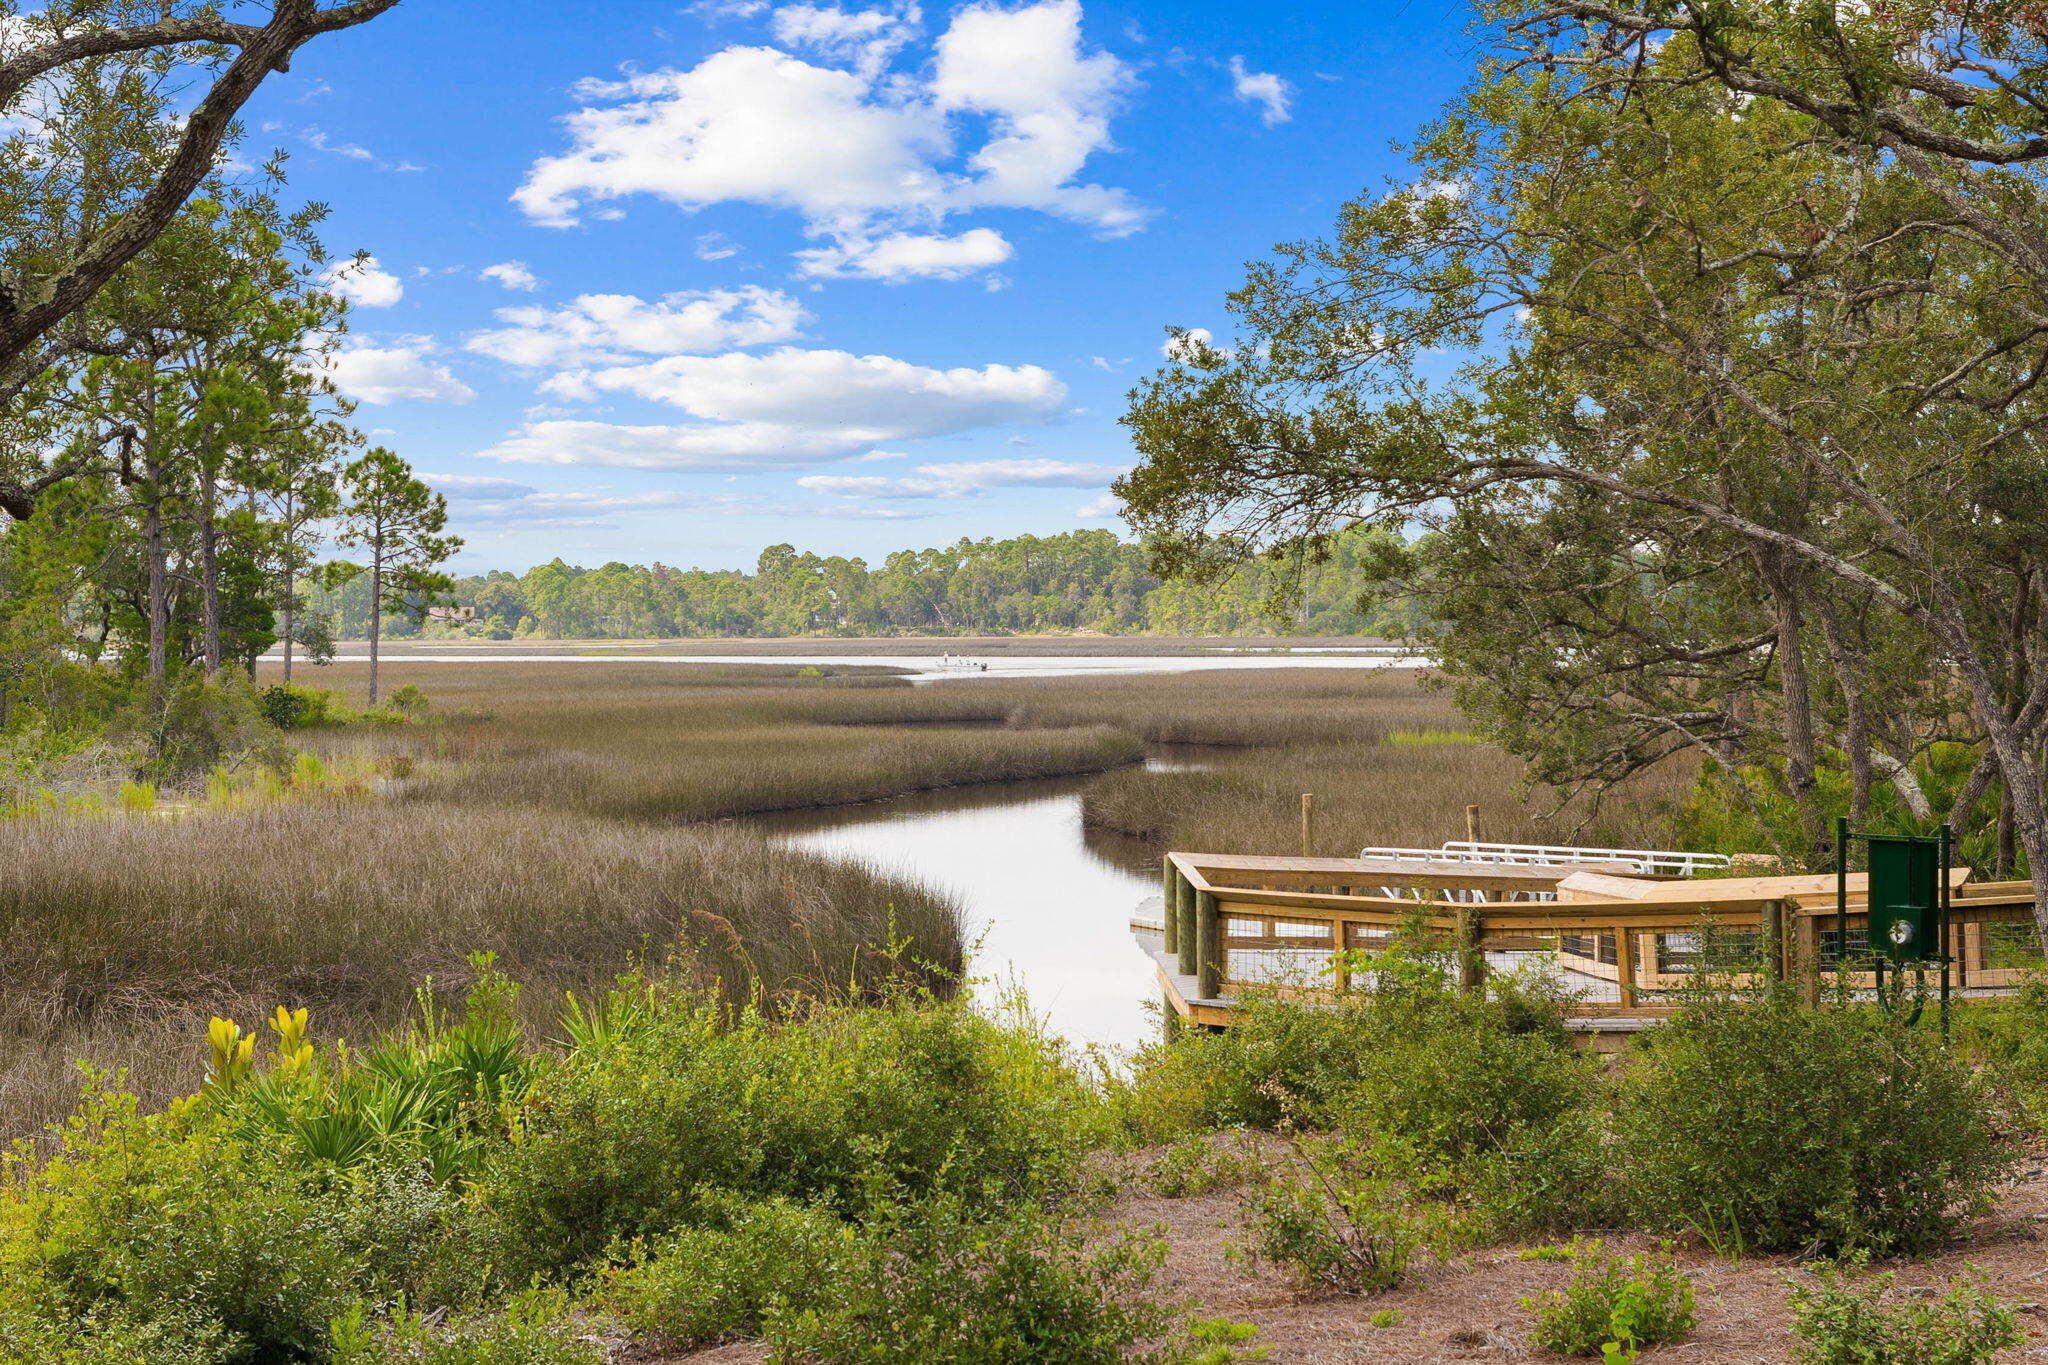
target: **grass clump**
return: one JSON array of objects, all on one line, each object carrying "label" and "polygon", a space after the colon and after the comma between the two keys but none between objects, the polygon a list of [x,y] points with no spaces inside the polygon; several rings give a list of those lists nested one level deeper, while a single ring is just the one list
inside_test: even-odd
[{"label": "grass clump", "polygon": [[1228,1147],[1216,1144],[1198,1135],[1192,1135],[1168,1146],[1152,1163],[1146,1178],[1150,1189],[1162,1198],[1177,1199],[1188,1198],[1240,1183],[1250,1174],[1251,1166],[1245,1157]]},{"label": "grass clump", "polygon": [[1817,1283],[1795,1283],[1789,1300],[1800,1345],[1796,1359],[1806,1365],[1988,1365],[2000,1350],[2025,1343],[2015,1312],[1985,1288],[1980,1277],[1954,1279],[1940,1298],[1901,1295],[1893,1271],[1869,1277],[1859,1258],[1846,1263],[1816,1265]]},{"label": "grass clump", "polygon": [[1943,1049],[1932,1032],[1906,1027],[1873,1010],[1841,1005],[1805,1009],[1785,990],[1742,997],[1702,998],[1645,1040],[1639,1060],[1616,1090],[1615,1151],[1637,1215],[1653,1229],[1696,1232],[1721,1251],[1865,1248],[1877,1254],[1917,1254],[1937,1248],[1982,1206],[2013,1158],[1991,1127],[1988,1085],[1961,1056]]},{"label": "grass clump", "polygon": [[1250,1269],[1264,1263],[1280,1268],[1298,1288],[1358,1294],[1398,1288],[1419,1254],[1448,1250],[1455,1238],[1440,1209],[1413,1201],[1406,1190],[1356,1159],[1356,1149],[1339,1140],[1309,1140],[1295,1145],[1298,1162],[1269,1169],[1253,1187],[1243,1202],[1249,1239],[1231,1248],[1232,1257]]},{"label": "grass clump", "polygon": [[574,1318],[567,1296],[558,1290],[535,1290],[515,1296],[493,1311],[452,1315],[409,1311],[402,1299],[385,1321],[374,1320],[361,1302],[333,1321],[325,1360],[331,1365],[494,1365],[602,1365],[607,1355]]},{"label": "grass clump", "polygon": [[1567,1288],[1523,1300],[1523,1306],[1537,1315],[1532,1341],[1542,1349],[1568,1355],[1600,1357],[1614,1365],[1633,1360],[1643,1346],[1681,1339],[1695,1327],[1694,1292],[1690,1281],[1667,1256],[1639,1255],[1624,1258],[1607,1255],[1598,1241],[1588,1244],[1574,1242],[1565,1253],[1575,1267],[1574,1278]]},{"label": "grass clump", "polygon": [[1128,1232],[1094,1245],[1078,1229],[1036,1211],[1028,1201],[1014,1206],[1000,1219],[986,1220],[959,1196],[946,1195],[898,1210],[866,1238],[867,1257],[836,1282],[823,1304],[780,1317],[768,1330],[779,1362],[885,1360],[906,1365],[954,1365],[965,1360],[994,1365],[1176,1365],[1187,1358],[1171,1335],[1176,1316],[1148,1295],[1166,1252],[1157,1235]]}]

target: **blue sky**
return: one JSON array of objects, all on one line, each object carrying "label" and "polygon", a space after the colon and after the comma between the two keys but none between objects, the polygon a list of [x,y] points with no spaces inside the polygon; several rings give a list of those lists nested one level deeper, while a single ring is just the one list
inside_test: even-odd
[{"label": "blue sky", "polygon": [[1222,329],[1222,296],[1274,242],[1325,232],[1342,202],[1405,173],[1389,142],[1408,137],[1468,76],[1473,55],[1463,10],[1432,0],[1396,5],[1113,4],[1080,0],[938,6],[630,0],[411,0],[367,27],[318,41],[251,106],[248,150],[287,149],[294,194],[331,203],[325,238],[338,258],[366,251],[376,262],[339,282],[358,302],[336,379],[361,402],[356,421],[449,493],[466,572],[563,559],[744,567],[769,543],[864,557],[967,537],[1120,525],[1105,486],[1133,457],[1116,419],[1132,381],[1159,365],[1166,325]]}]

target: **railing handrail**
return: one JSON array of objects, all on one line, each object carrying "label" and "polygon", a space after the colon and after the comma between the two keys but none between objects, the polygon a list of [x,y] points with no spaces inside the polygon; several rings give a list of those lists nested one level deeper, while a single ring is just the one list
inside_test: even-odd
[{"label": "railing handrail", "polygon": [[1704,869],[1725,870],[1732,867],[1732,859],[1724,854],[1671,850],[1602,848],[1478,841],[1447,841],[1440,853],[1456,855],[1462,860],[1533,864],[1584,862],[1612,862],[1633,864],[1639,871],[1693,873]]}]

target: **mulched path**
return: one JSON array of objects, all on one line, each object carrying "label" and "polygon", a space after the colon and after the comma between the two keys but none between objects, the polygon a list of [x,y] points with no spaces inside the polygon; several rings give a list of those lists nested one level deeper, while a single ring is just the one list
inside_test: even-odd
[{"label": "mulched path", "polygon": [[[1156,1287],[1163,1297],[1200,1304],[1202,1315],[1255,1323],[1275,1365],[1435,1365],[1439,1362],[1569,1361],[1527,1344],[1533,1318],[1520,1300],[1569,1283],[1573,1270],[1564,1263],[1518,1260],[1515,1246],[1492,1247],[1415,1270],[1402,1289],[1366,1296],[1297,1293],[1267,1267],[1254,1276],[1226,1259],[1225,1247],[1240,1235],[1238,1192],[1229,1189],[1183,1199],[1159,1198],[1134,1189],[1103,1214],[1109,1224],[1162,1229],[1171,1251]],[[1967,1266],[1983,1270],[1994,1293],[2021,1304],[2028,1343],[1999,1355],[2001,1365],[2048,1358],[2048,1179],[2040,1159],[2030,1162],[1956,1248],[1929,1260],[1889,1263],[1903,1289],[1939,1289]],[[1795,1357],[1786,1304],[1787,1278],[1806,1275],[1789,1257],[1749,1257],[1736,1264],[1681,1245],[1675,1257],[1694,1279],[1699,1326],[1690,1340],[1645,1350],[1643,1365],[1784,1365]],[[762,1365],[768,1354],[756,1344],[741,1343],[650,1361],[649,1365]],[[1655,1240],[1631,1234],[1606,1239],[1615,1253],[1653,1249]],[[1390,1308],[1399,1316],[1391,1327],[1372,1326],[1372,1316]]]}]

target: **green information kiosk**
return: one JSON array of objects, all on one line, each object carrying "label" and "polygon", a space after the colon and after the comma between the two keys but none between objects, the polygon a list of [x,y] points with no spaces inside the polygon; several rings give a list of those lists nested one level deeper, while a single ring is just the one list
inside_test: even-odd
[{"label": "green information kiosk", "polygon": [[[1947,941],[1953,832],[1946,825],[1933,837],[1853,833],[1844,819],[1837,821],[1837,961],[1839,971],[1850,971],[1847,928],[1848,881],[1851,840],[1864,842],[1868,856],[1868,945],[1880,1006],[1893,1013],[1900,1007],[1906,967],[1915,969],[1916,998],[1910,1018],[1917,1021],[1926,1000],[1926,966],[1937,963],[1940,970],[1940,1002],[1944,1033],[1947,1029],[1951,961]],[[1888,992],[1885,979],[1887,964],[1892,968],[1892,984]]]}]

